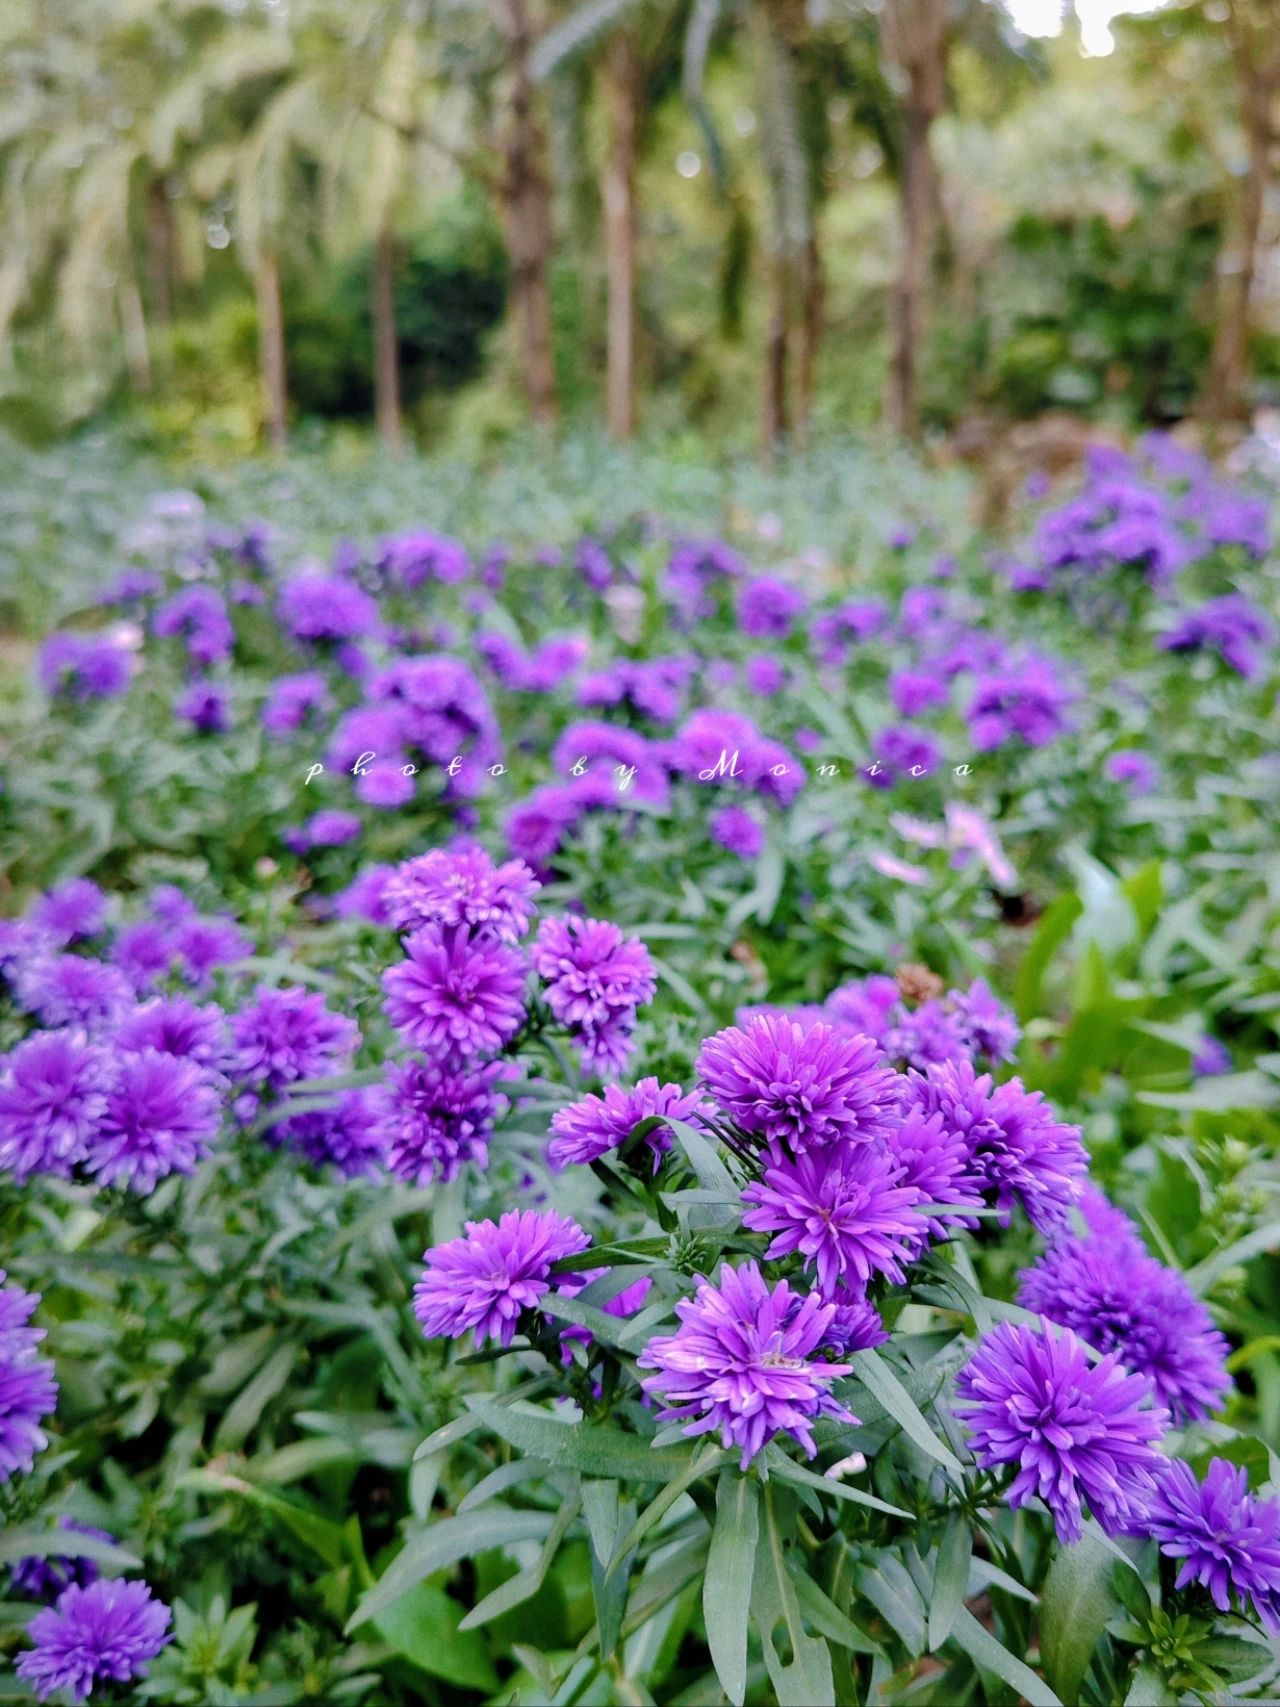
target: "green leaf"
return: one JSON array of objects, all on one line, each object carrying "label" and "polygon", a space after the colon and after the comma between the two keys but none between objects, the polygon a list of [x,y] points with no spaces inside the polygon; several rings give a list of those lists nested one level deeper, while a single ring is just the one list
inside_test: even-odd
[{"label": "green leaf", "polygon": [[729,1469],[721,1472],[716,1495],[716,1517],[704,1579],[702,1603],[709,1647],[719,1682],[734,1707],[743,1707],[747,1680],[747,1648],[750,1604],[759,1527],[759,1489],[755,1480]]},{"label": "green leaf", "polygon": [[851,1360],[856,1373],[873,1396],[916,1445],[929,1456],[933,1458],[958,1482],[963,1481],[963,1471],[959,1461],[933,1430],[901,1382],[886,1362],[874,1350],[864,1349],[854,1353]]},{"label": "green leaf", "polygon": [[1040,1649],[1046,1675],[1061,1699],[1071,1707],[1079,1698],[1080,1688],[1103,1631],[1119,1604],[1112,1581],[1117,1564],[1110,1550],[1100,1545],[1096,1537],[1086,1531],[1076,1544],[1060,1546],[1048,1572],[1040,1598]]},{"label": "green leaf", "polygon": [[1135,1671],[1124,1701],[1124,1707],[1176,1707],[1179,1697],[1169,1689],[1159,1668],[1152,1663],[1143,1663]]},{"label": "green leaf", "polygon": [[406,1591],[373,1622],[378,1635],[420,1670],[459,1687],[487,1693],[498,1688],[498,1680],[490,1662],[484,1638],[475,1632],[460,1629],[463,1609],[442,1590],[422,1582]]},{"label": "green leaf", "polygon": [[428,1576],[467,1557],[525,1539],[543,1540],[555,1521],[550,1512],[518,1512],[503,1508],[472,1513],[443,1520],[412,1536],[372,1589],[365,1594],[345,1626],[348,1634],[364,1623],[380,1618],[385,1610]]},{"label": "green leaf", "polygon": [[287,1342],[274,1353],[245,1386],[224,1414],[215,1434],[213,1443],[215,1452],[224,1452],[237,1449],[256,1426],[266,1406],[284,1390],[300,1354],[300,1348],[295,1342]]},{"label": "green leaf", "polygon": [[1261,1254],[1280,1250],[1280,1221],[1272,1221],[1248,1234],[1204,1260],[1183,1276],[1194,1293],[1200,1295],[1207,1291],[1221,1275]]},{"label": "green leaf", "polygon": [[879,1511],[887,1515],[910,1519],[911,1514],[904,1510],[833,1477],[819,1475],[794,1462],[773,1442],[765,1450],[764,1458],[769,1474],[796,1485],[813,1489],[827,1495]]},{"label": "green leaf", "polygon": [[581,1510],[581,1496],[576,1490],[562,1503],[537,1559],[533,1564],[502,1583],[469,1611],[463,1619],[461,1628],[468,1631],[504,1614],[533,1597],[541,1588],[550,1567],[569,1529]]},{"label": "green leaf", "polygon": [[[786,1543],[780,1534],[774,1489],[766,1487],[763,1495],[764,1505],[763,1546],[757,1546],[751,1603],[752,1616],[761,1640],[767,1670],[778,1707],[835,1707],[834,1677],[830,1653],[825,1639],[813,1637],[805,1630],[795,1589],[785,1565]],[[779,1654],[774,1637],[779,1624],[784,1624],[791,1657],[787,1661]]]},{"label": "green leaf", "polygon": [[1057,1695],[1039,1675],[1005,1648],[963,1605],[957,1610],[951,1634],[978,1668],[992,1672],[1017,1691],[1033,1707],[1064,1707]]},{"label": "green leaf", "polygon": [[560,1467],[599,1477],[629,1478],[650,1483],[664,1481],[685,1471],[695,1455],[693,1446],[655,1448],[646,1439],[609,1426],[560,1421],[544,1412],[502,1406],[477,1396],[468,1396],[468,1408],[487,1428],[522,1451]]},{"label": "green leaf", "polygon": [[1184,1090],[1170,1093],[1136,1090],[1135,1095],[1143,1104],[1185,1112],[1227,1113],[1242,1110],[1268,1110],[1280,1108],[1280,1085],[1267,1075],[1253,1070],[1204,1078]]},{"label": "green leaf", "polygon": [[963,1603],[972,1553],[972,1531],[966,1518],[956,1511],[950,1517],[938,1548],[928,1618],[928,1641],[930,1650],[936,1653],[946,1641],[951,1631],[957,1611]]},{"label": "green leaf", "polygon": [[136,1555],[119,1545],[63,1528],[38,1528],[33,1526],[8,1530],[0,1536],[0,1563],[10,1563],[26,1557],[85,1557],[126,1570],[140,1570],[143,1562]]},{"label": "green leaf", "polygon": [[696,1480],[720,1468],[733,1454],[710,1443],[703,1442],[701,1451],[680,1474],[666,1484],[655,1498],[639,1515],[625,1536],[617,1542],[606,1569],[606,1579],[612,1575],[650,1529],[654,1527],[681,1496]]},{"label": "green leaf", "polygon": [[1019,1020],[1024,1024],[1041,1012],[1041,990],[1045,974],[1057,951],[1067,939],[1084,909],[1079,897],[1073,894],[1060,897],[1046,909],[1019,969],[1014,988],[1014,1005]]}]

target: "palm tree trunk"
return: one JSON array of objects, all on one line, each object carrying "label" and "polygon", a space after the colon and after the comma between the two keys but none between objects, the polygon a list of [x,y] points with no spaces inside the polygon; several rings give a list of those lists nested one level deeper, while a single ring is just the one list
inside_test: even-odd
[{"label": "palm tree trunk", "polygon": [[271,251],[265,251],[259,258],[255,273],[255,285],[259,322],[259,363],[263,421],[268,442],[274,450],[284,451],[287,440],[287,396],[283,317],[278,259]]},{"label": "palm tree trunk", "polygon": [[384,229],[377,236],[373,257],[371,303],[374,338],[375,369],[374,373],[376,422],[380,436],[389,450],[399,452],[403,447],[403,428],[400,396],[398,343],[395,316],[395,247],[392,233]]},{"label": "palm tree trunk", "polygon": [[634,42],[624,31],[613,35],[605,55],[604,76],[609,139],[602,184],[607,290],[606,343],[607,417],[610,436],[619,441],[632,437],[636,422],[636,199],[635,190],[639,89],[639,68]]},{"label": "palm tree trunk", "polygon": [[118,300],[121,318],[126,363],[132,389],[139,395],[149,393],[152,387],[152,377],[146,320],[141,294],[134,276],[130,273],[124,276],[118,286]]},{"label": "palm tree trunk", "polygon": [[531,415],[541,425],[555,421],[556,391],[549,276],[553,232],[550,188],[544,168],[545,143],[536,108],[528,61],[533,44],[533,31],[526,0],[501,0],[500,21],[506,41],[511,88],[503,146],[502,198],[523,384]]}]

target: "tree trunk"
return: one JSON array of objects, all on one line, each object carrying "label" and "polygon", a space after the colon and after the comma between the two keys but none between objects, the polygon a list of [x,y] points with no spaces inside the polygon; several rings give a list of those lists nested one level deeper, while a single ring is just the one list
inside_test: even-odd
[{"label": "tree trunk", "polygon": [[403,448],[403,430],[400,395],[398,342],[395,318],[395,246],[392,234],[385,229],[378,234],[374,250],[371,286],[371,303],[374,339],[375,372],[375,413],[379,435],[388,449],[397,453]]},{"label": "tree trunk", "polygon": [[533,43],[533,29],[526,0],[499,0],[501,26],[506,42],[511,85],[503,139],[502,200],[523,383],[531,415],[541,425],[555,421],[556,393],[549,276],[553,231],[550,187],[545,170],[545,142],[536,109],[528,62]]},{"label": "tree trunk", "polygon": [[132,389],[141,396],[152,390],[152,377],[146,320],[141,294],[134,276],[129,272],[118,285],[118,300],[121,318],[126,363]]},{"label": "tree trunk", "polygon": [[617,32],[609,42],[604,64],[605,102],[609,130],[608,149],[602,177],[602,192],[607,288],[606,347],[608,429],[613,439],[621,441],[633,436],[636,422],[636,204],[635,187],[640,76],[634,41],[624,32]]},{"label": "tree trunk", "polygon": [[173,283],[175,271],[175,237],[172,208],[164,178],[156,177],[148,181],[146,197],[146,218],[147,280],[152,314],[157,324],[168,328],[173,319]]},{"label": "tree trunk", "polygon": [[766,460],[771,460],[785,442],[789,428],[788,390],[789,270],[784,257],[775,255],[770,258],[769,277],[769,314],[765,353],[761,426],[762,454]]},{"label": "tree trunk", "polygon": [[945,106],[945,54],[946,0],[887,0],[880,17],[885,54],[906,81],[901,110],[901,155],[899,175],[899,258],[891,311],[892,346],[886,393],[886,413],[892,428],[913,437],[919,428],[918,397],[919,359],[925,331],[934,252],[935,220],[941,197],[930,139],[931,127]]},{"label": "tree trunk", "polygon": [[1239,209],[1233,272],[1219,287],[1217,324],[1206,389],[1207,412],[1212,420],[1244,419],[1248,414],[1248,339],[1273,149],[1277,133],[1272,111],[1280,86],[1280,54],[1268,8],[1253,8],[1246,0],[1235,0],[1227,19],[1241,120],[1246,134],[1249,159]]},{"label": "tree trunk", "polygon": [[267,441],[274,450],[284,451],[287,440],[287,396],[283,317],[278,259],[272,252],[264,252],[259,258],[255,273],[255,285],[259,322],[259,358],[262,414]]},{"label": "tree trunk", "polygon": [[813,403],[816,386],[817,358],[824,326],[825,287],[816,227],[804,252],[802,264],[802,297],[796,392],[796,431],[802,441],[807,441],[811,434]]}]

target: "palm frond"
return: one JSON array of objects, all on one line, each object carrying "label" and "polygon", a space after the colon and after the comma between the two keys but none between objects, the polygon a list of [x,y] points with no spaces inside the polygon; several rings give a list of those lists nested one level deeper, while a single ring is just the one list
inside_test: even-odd
[{"label": "palm frond", "polygon": [[571,14],[549,30],[530,55],[530,72],[535,82],[545,81],[563,66],[589,49],[630,13],[641,9],[650,0],[584,0]]}]

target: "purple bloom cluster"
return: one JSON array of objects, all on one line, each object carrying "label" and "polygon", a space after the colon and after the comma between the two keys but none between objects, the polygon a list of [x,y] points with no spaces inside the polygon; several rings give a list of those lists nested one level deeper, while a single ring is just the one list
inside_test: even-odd
[{"label": "purple bloom cluster", "polygon": [[1110,1535],[1138,1525],[1153,1500],[1165,1461],[1157,1445],[1169,1425],[1168,1413],[1151,1404],[1152,1386],[1145,1377],[1125,1372],[1114,1354],[1093,1364],[1071,1330],[999,1323],[957,1377],[958,1410],[965,1414],[977,1462],[988,1468],[1017,1470],[1006,1497],[1015,1509],[1037,1496],[1048,1506],[1062,1541],[1080,1540],[1084,1504]]},{"label": "purple bloom cluster", "polygon": [[414,932],[405,943],[405,960],[383,973],[384,1009],[390,1022],[412,1046],[440,1059],[463,1059],[491,1054],[502,1048],[517,1032],[525,1019],[526,964],[519,950],[495,938],[474,935],[464,926],[428,926]]},{"label": "purple bloom cluster", "polygon": [[413,1185],[452,1180],[467,1162],[483,1169],[488,1159],[488,1143],[495,1121],[508,1104],[495,1087],[501,1063],[459,1066],[412,1060],[388,1066],[384,1082],[373,1095],[373,1117],[381,1161],[393,1175]]},{"label": "purple bloom cluster", "polygon": [[622,1071],[630,1055],[638,1008],[651,1001],[656,989],[656,973],[645,945],[637,938],[624,938],[620,929],[608,921],[555,916],[542,921],[531,953],[534,970],[543,981],[545,999],[554,1017],[568,1028],[586,1072],[608,1073]]},{"label": "purple bloom cluster", "polygon": [[40,1298],[14,1285],[5,1285],[5,1272],[0,1269],[0,1487],[17,1472],[30,1473],[36,1456],[49,1442],[40,1422],[54,1409],[58,1391],[52,1363],[37,1356],[36,1349],[45,1332],[28,1324]]},{"label": "purple bloom cluster", "polygon": [[456,852],[434,850],[400,865],[382,888],[382,903],[390,922],[399,930],[414,930],[427,925],[446,927],[464,926],[475,935],[489,934],[506,943],[515,943],[526,935],[531,923],[540,884],[522,860],[512,860],[496,866],[482,849],[474,848]]},{"label": "purple bloom cluster", "polygon": [[1175,1586],[1181,1590],[1195,1584],[1207,1591],[1219,1613],[1254,1613],[1273,1637],[1280,1634],[1280,1501],[1251,1493],[1246,1472],[1224,1459],[1214,1458],[1200,1482],[1187,1462],[1172,1460],[1164,1464],[1150,1508],[1137,1529],[1155,1539],[1162,1553],[1178,1562]]},{"label": "purple bloom cluster", "polygon": [[674,1335],[653,1337],[638,1360],[639,1367],[653,1371],[642,1383],[645,1392],[663,1402],[660,1419],[682,1421],[686,1436],[718,1433],[725,1448],[740,1450],[743,1471],[774,1436],[782,1432],[797,1440],[811,1458],[817,1453],[811,1428],[822,1415],[855,1425],[857,1420],[830,1392],[836,1378],[850,1373],[850,1366],[818,1360],[837,1311],[815,1294],[798,1297],[784,1280],[771,1289],[753,1261],[736,1268],[724,1263],[717,1283],[700,1278],[694,1298],[676,1304],[680,1325]]},{"label": "purple bloom cluster", "polygon": [[26,1629],[34,1647],[19,1656],[15,1668],[42,1701],[64,1689],[77,1701],[85,1700],[98,1683],[124,1683],[145,1674],[147,1665],[169,1641],[170,1609],[153,1597],[148,1586],[142,1582],[100,1578],[85,1586],[71,1584],[59,1597],[56,1606],[39,1612]]},{"label": "purple bloom cluster", "polygon": [[109,636],[85,635],[63,632],[52,635],[42,644],[37,661],[37,672],[41,686],[51,698],[62,698],[78,703],[118,697],[128,691],[133,672],[133,656],[125,647]]},{"label": "purple bloom cluster", "polygon": [[1216,653],[1226,666],[1247,679],[1252,678],[1262,666],[1258,650],[1269,642],[1273,630],[1265,614],[1241,594],[1233,593],[1213,599],[1186,613],[1159,641],[1161,648],[1174,653],[1206,651]]},{"label": "purple bloom cluster", "polygon": [[[661,1084],[656,1078],[645,1078],[629,1089],[607,1086],[602,1096],[591,1094],[558,1111],[551,1121],[553,1135],[548,1146],[548,1161],[558,1171],[571,1164],[586,1164],[622,1146],[639,1123],[664,1117],[699,1127],[711,1108],[697,1093],[685,1093],[677,1084]],[[656,1168],[673,1141],[669,1125],[656,1124],[644,1134]]]},{"label": "purple bloom cluster", "polygon": [[587,1249],[591,1239],[571,1218],[547,1211],[512,1210],[496,1221],[468,1222],[464,1236],[431,1248],[424,1255],[425,1270],[414,1291],[414,1310],[427,1336],[459,1338],[470,1332],[478,1349],[489,1338],[509,1347],[523,1312],[534,1310],[552,1286],[551,1266]]}]

